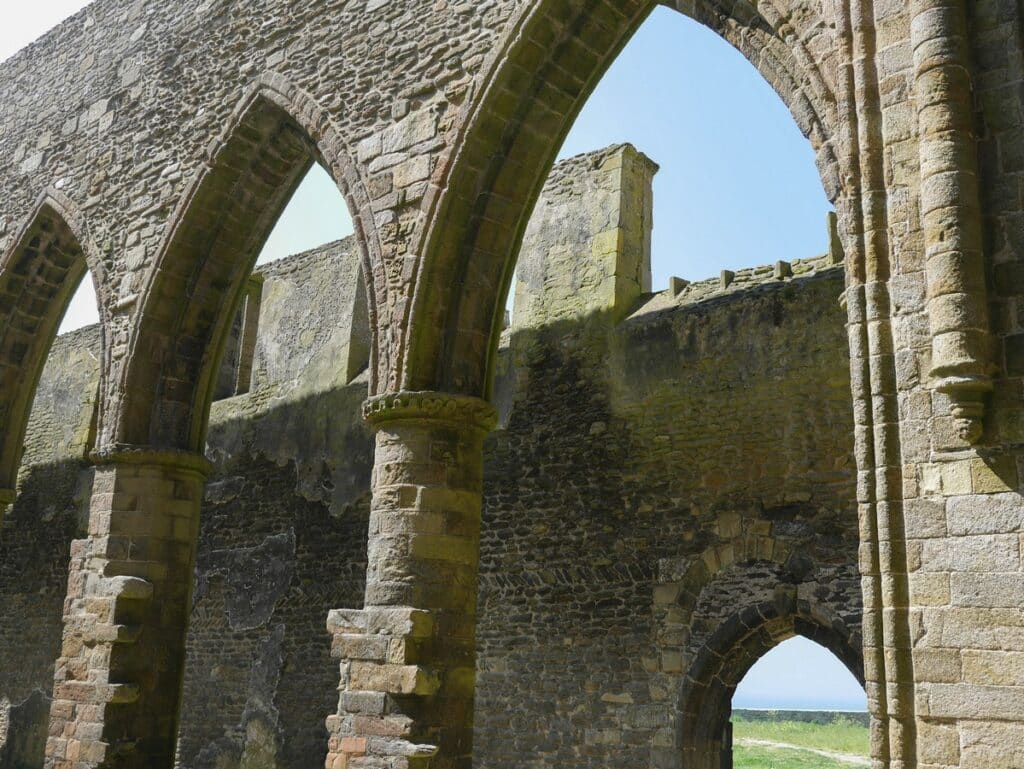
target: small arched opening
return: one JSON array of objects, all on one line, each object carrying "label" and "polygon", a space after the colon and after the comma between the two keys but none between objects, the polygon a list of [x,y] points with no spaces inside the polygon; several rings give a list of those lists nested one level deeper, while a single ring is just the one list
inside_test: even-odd
[{"label": "small arched opening", "polygon": [[[800,637],[820,646],[834,657],[837,665],[842,665],[862,688],[864,683],[862,652],[839,627],[830,627],[813,618],[788,610],[776,602],[748,608],[723,625],[701,648],[690,667],[682,692],[680,741],[683,769],[734,769],[734,749],[732,716],[736,691],[759,662],[766,659],[785,642]],[[776,675],[791,675],[794,681],[799,680],[799,672],[775,668]],[[804,680],[809,688],[816,683]]]}]

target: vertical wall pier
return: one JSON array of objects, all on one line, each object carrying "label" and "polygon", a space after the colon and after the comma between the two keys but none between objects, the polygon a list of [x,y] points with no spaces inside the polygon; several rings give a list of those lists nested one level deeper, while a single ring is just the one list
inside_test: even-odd
[{"label": "vertical wall pier", "polygon": [[931,375],[935,389],[949,396],[958,434],[966,443],[976,443],[983,433],[984,395],[992,389],[992,368],[989,313],[985,280],[981,215],[966,11],[962,0],[915,0],[912,4],[911,42],[914,54],[914,96],[917,112],[921,174],[921,211],[926,262],[927,306],[932,343]]},{"label": "vertical wall pier", "polygon": [[61,654],[56,666],[49,739],[46,748],[45,769],[169,769],[173,766],[200,505],[209,463],[200,455],[139,449],[122,449],[94,456],[97,463],[91,500],[88,539],[73,542]]},{"label": "vertical wall pier", "polygon": [[468,769],[471,765],[476,646],[475,639],[484,439],[496,422],[496,412],[487,402],[471,397],[422,392],[391,394],[369,399],[363,409],[367,420],[377,430],[365,605],[362,610],[332,612],[328,620],[335,655],[341,659],[340,709],[326,721],[330,735],[326,769],[354,769],[361,766],[395,769]]},{"label": "vertical wall pier", "polygon": [[574,322],[595,314],[605,314],[615,323],[634,310],[640,297],[651,290],[651,242],[653,222],[653,180],[659,166],[631,145],[623,143],[556,163],[534,208],[518,255],[516,291],[512,321],[513,330],[544,327],[560,321]]}]

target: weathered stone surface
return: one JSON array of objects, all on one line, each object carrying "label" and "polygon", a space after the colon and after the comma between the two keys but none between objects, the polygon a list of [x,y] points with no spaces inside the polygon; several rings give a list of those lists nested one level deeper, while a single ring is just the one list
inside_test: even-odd
[{"label": "weathered stone surface", "polygon": [[[0,66],[0,503],[16,502],[3,527],[0,583],[24,583],[0,607],[6,618],[35,608],[44,619],[31,632],[0,622],[4,650],[20,663],[7,677],[11,702],[25,702],[55,654],[65,661],[59,669],[50,765],[170,765],[169,735],[179,705],[174,682],[159,686],[133,667],[132,648],[149,648],[111,614],[125,598],[106,595],[104,578],[146,578],[165,613],[140,625],[181,639],[186,617],[200,493],[174,486],[172,457],[200,456],[209,441],[222,484],[203,544],[209,551],[256,548],[294,530],[296,558],[330,554],[361,572],[354,532],[368,518],[369,434],[355,422],[357,388],[342,388],[369,361],[360,394],[380,405],[407,391],[445,402],[490,397],[496,365],[519,372],[501,384],[502,416],[544,452],[513,441],[489,465],[516,473],[530,490],[515,510],[528,520],[534,504],[558,495],[566,505],[520,556],[529,567],[561,545],[562,519],[618,532],[609,556],[569,547],[584,582],[654,581],[654,564],[638,577],[618,559],[633,552],[667,549],[623,532],[620,516],[667,516],[664,532],[684,538],[685,553],[659,553],[697,585],[746,561],[765,562],[765,580],[791,574],[795,591],[750,610],[781,634],[817,589],[821,563],[800,563],[793,542],[845,553],[844,528],[818,540],[824,470],[807,465],[816,445],[840,434],[854,447],[865,661],[880,765],[942,768],[1020,764],[1016,686],[929,681],[916,674],[913,650],[979,651],[1019,645],[1018,569],[1011,568],[1013,535],[1021,535],[1023,170],[1020,5],[1003,1],[666,3],[712,28],[747,57],[784,100],[815,153],[825,191],[838,209],[827,264],[844,263],[847,334],[793,379],[802,384],[848,349],[852,411],[821,417],[816,390],[770,404],[764,382],[781,340],[749,353],[759,380],[723,372],[729,397],[707,398],[704,428],[735,437],[703,444],[660,427],[691,412],[653,410],[637,381],[671,380],[676,351],[708,394],[721,392],[700,365],[718,352],[735,362],[749,352],[732,336],[746,321],[716,325],[714,307],[729,317],[732,299],[695,303],[687,323],[681,283],[648,304],[655,318],[609,323],[631,313],[637,270],[622,271],[618,309],[626,315],[564,320],[513,338],[506,353],[494,341],[522,233],[551,159],[596,79],[652,8],[640,0],[97,2]],[[365,355],[359,345],[328,346],[334,386],[309,395],[303,407],[253,398],[220,437],[208,430],[209,401],[221,383],[220,351],[241,352],[245,323],[232,349],[233,316],[263,237],[311,161],[323,161],[350,203],[367,290]],[[409,433],[392,440],[373,476],[381,525],[430,537],[407,559],[374,529],[369,572],[385,578],[373,591],[386,606],[417,592],[419,564],[433,568],[457,551],[452,568],[475,574],[471,528],[478,492],[451,496],[440,474],[451,472],[455,487],[479,470],[478,456],[431,456],[428,437]],[[28,412],[66,298],[79,277],[91,270],[103,310],[92,399],[99,408],[79,422],[74,417],[36,432]],[[596,726],[565,746],[546,743],[528,755],[550,761],[597,761],[595,754],[661,728],[664,709],[642,706],[620,723]],[[61,606],[70,542],[85,527],[73,498],[86,447],[128,465],[98,475],[109,488],[93,488],[88,544],[74,544],[66,610]],[[269,762],[277,750],[272,715],[243,722],[241,704],[229,723],[251,725],[234,743],[247,763]],[[335,584],[317,610],[360,603],[351,576],[295,570],[283,603],[311,584]],[[631,228],[608,226],[577,244],[597,259],[562,272],[594,287],[587,270],[621,247]],[[372,765],[391,737],[373,733],[369,721],[329,747]],[[752,293],[750,314],[765,322],[804,278],[768,268],[787,284]],[[668,733],[658,732],[651,764],[669,767],[679,756]],[[686,666],[678,650],[640,657],[639,670]],[[746,400],[758,405],[749,446],[733,431]],[[171,681],[182,662],[178,641],[152,662]],[[737,655],[723,658],[734,673],[759,646],[734,630]],[[341,443],[362,446],[361,464],[322,460]],[[662,477],[631,466],[637,445],[658,456]],[[743,272],[704,287],[708,294],[745,292]],[[23,445],[69,446],[68,454],[28,455],[17,484]],[[420,483],[401,485],[409,456],[427,456]],[[392,767],[452,759],[394,750]],[[760,429],[785,417],[788,428],[764,453]],[[269,515],[231,524],[241,498]],[[521,585],[548,586],[564,567],[520,577]],[[657,505],[630,483],[675,494]],[[423,513],[422,531],[402,523],[403,510]],[[988,555],[975,537],[1008,535]],[[562,472],[582,464],[599,470],[577,481]],[[235,667],[249,675],[255,638]],[[255,479],[231,466],[234,457],[262,472]],[[51,631],[63,612],[66,648]],[[553,414],[549,427],[535,423],[536,407]],[[274,449],[268,436],[303,436]],[[689,529],[671,513],[689,505]],[[451,430],[464,428],[466,414],[454,413]],[[407,486],[439,489],[439,501]],[[662,593],[686,590],[666,577]]]},{"label": "weathered stone surface", "polygon": [[[506,425],[488,440],[485,457],[478,699],[475,710],[477,761],[500,768],[522,752],[548,751],[566,765],[595,766],[613,758],[644,764],[677,740],[675,707],[688,669],[719,627],[740,628],[743,609],[770,606],[778,638],[819,627],[827,615],[845,656],[856,657],[859,608],[852,461],[844,427],[849,423],[842,317],[835,303],[841,276],[816,262],[794,262],[794,278],[776,279],[772,268],[739,272],[728,293],[698,282],[679,295],[651,294],[626,309],[589,304],[585,290],[576,291],[577,310],[550,324],[538,318],[560,297],[549,282],[522,300],[503,348],[498,388],[508,395]],[[368,500],[352,490],[369,487],[370,436],[358,417],[367,382],[320,378],[349,343],[347,333],[320,329],[357,327],[338,309],[331,286],[358,261],[343,245],[267,266],[250,392],[213,404],[208,453],[217,462],[203,501],[178,756],[183,767],[245,766],[244,761],[319,764],[328,748],[321,719],[337,705],[368,735],[415,735],[415,714],[398,716],[384,691],[337,690],[337,669],[327,655],[346,657],[347,675],[361,688],[432,693],[431,638],[452,628],[427,611],[363,606]],[[535,231],[535,244],[560,238],[565,255],[529,245],[520,259],[524,269],[555,272],[567,265],[576,238],[589,243],[591,209],[627,204],[619,193],[602,199],[587,191],[609,173],[608,157],[616,176],[636,171],[638,182],[649,185],[648,160],[615,148],[565,164],[546,194],[553,222],[584,221],[559,233]],[[382,532],[428,532],[438,547],[408,551],[433,569],[440,555],[458,566],[472,522],[472,495],[452,489],[399,486],[380,503],[419,510],[413,519],[379,510]],[[771,374],[771,384],[742,404],[727,399],[739,384]],[[625,256],[619,254],[593,273],[598,293]],[[371,753],[384,743],[357,744],[340,735],[337,744]],[[472,686],[472,677],[452,669],[448,686]],[[759,446],[764,469],[754,473],[745,461]],[[804,436],[788,451],[777,448],[782,434]],[[646,272],[645,250],[636,247],[629,255]],[[378,479],[401,478],[399,470],[378,468]],[[808,334],[806,318],[832,318]],[[508,731],[508,711],[514,701],[516,730]],[[782,390],[806,404],[795,412]],[[569,715],[588,712],[585,728]]]}]

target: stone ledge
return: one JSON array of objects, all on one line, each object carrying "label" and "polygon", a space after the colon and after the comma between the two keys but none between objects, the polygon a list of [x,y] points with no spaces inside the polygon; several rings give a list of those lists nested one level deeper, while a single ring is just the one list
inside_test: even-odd
[{"label": "stone ledge", "polygon": [[88,455],[95,465],[113,465],[122,464],[166,467],[198,473],[205,478],[212,472],[213,464],[204,456],[194,452],[121,444],[116,444],[95,450]]},{"label": "stone ledge", "polygon": [[349,665],[348,678],[346,685],[347,691],[376,692],[396,695],[431,696],[440,689],[440,679],[436,673],[418,665],[405,665],[360,661],[354,661]]}]

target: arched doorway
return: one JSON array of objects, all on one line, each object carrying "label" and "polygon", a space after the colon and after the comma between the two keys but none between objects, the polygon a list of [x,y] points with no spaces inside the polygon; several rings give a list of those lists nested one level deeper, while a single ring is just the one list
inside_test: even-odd
[{"label": "arched doorway", "polygon": [[[278,75],[267,75],[247,90],[170,219],[146,285],[130,302],[132,314],[122,313],[124,361],[97,428],[96,477],[91,531],[72,563],[63,655],[58,661],[51,729],[64,730],[85,716],[94,724],[81,748],[102,763],[127,750],[141,766],[170,766],[174,762],[201,503],[211,463],[202,455],[214,396],[236,394],[245,377],[240,364],[225,375],[219,364],[226,357],[238,361],[252,334],[233,335],[240,309],[250,305],[249,278],[259,253],[283,210],[313,165],[321,163],[348,205],[356,235],[355,249],[365,276],[373,271],[371,254],[378,254],[366,191],[344,143],[327,116],[308,95]],[[114,632],[86,645],[82,631],[124,613],[138,629],[126,643]],[[362,306],[373,330],[375,297],[368,291]],[[106,702],[102,713],[82,712],[82,701]],[[322,712],[302,715],[313,724],[322,720]],[[375,336],[371,333],[365,345],[373,355]],[[112,499],[131,509],[111,508]],[[319,645],[326,659],[327,642]]]},{"label": "arched doorway", "polygon": [[[423,244],[417,297],[410,311],[410,338],[394,385],[411,391],[429,389],[487,395],[489,391],[493,353],[504,315],[502,303],[529,214],[558,150],[589,95],[623,47],[658,4],[651,2],[587,3],[582,6],[555,0],[535,4],[506,46],[495,52],[493,77],[477,99],[463,145],[431,213]],[[679,8],[713,29],[744,53],[773,86],[814,148],[823,185],[829,199],[836,203],[842,194],[840,153],[842,141],[835,111],[835,93],[818,61],[789,35],[784,40],[771,21],[745,5],[724,13],[715,3],[679,3]],[[827,29],[826,21],[811,14],[800,22],[806,36]],[[536,78],[534,87],[522,87],[524,70]],[[538,61],[537,48],[548,52]]]},{"label": "arched doorway", "polygon": [[830,652],[863,687],[864,677],[861,648],[851,644],[851,637],[837,628],[823,625],[819,620],[806,616],[794,606],[774,602],[747,608],[711,636],[695,656],[688,670],[681,697],[681,743],[683,769],[733,769],[733,697],[741,683],[756,664],[783,643],[798,636],[814,642]]},{"label": "arched doorway", "polygon": [[[492,392],[494,363],[504,313],[502,303],[530,212],[560,143],[596,82],[656,4],[650,3],[542,3],[534,4],[496,52],[483,88],[466,110],[472,115],[451,165],[437,184],[416,266],[415,292],[400,360],[381,382],[383,410],[397,411],[385,398],[401,399],[400,391],[445,393],[488,398]],[[838,98],[834,89],[852,89],[853,83],[831,83],[820,62],[820,51],[812,54],[798,41],[817,36],[825,48],[836,41],[826,22],[812,12],[800,18],[796,35],[770,7],[759,12],[745,4],[723,9],[718,3],[679,4],[742,49],[774,85],[815,150],[826,194],[840,208],[844,231],[862,232],[857,191],[860,179],[844,153],[853,151],[834,106],[853,97],[847,90]],[[864,256],[853,242],[847,254],[851,275]]]},{"label": "arched doorway", "polygon": [[[41,197],[32,216],[18,236],[0,268],[0,293],[3,297],[0,344],[0,419],[4,426],[0,454],[0,496],[7,505],[12,501],[23,450],[23,443],[31,406],[47,356],[75,293],[86,274],[91,272],[97,294],[103,285],[104,268],[95,250],[86,238],[84,221],[73,203],[60,193],[52,189]],[[106,358],[104,324],[100,324],[102,355]]]},{"label": "arched doorway", "polygon": [[[345,200],[328,172],[318,162],[312,166],[281,213],[260,255],[222,352],[204,449],[213,464],[200,510],[194,588],[189,619],[176,764],[185,769],[263,765],[292,766],[324,763],[323,715],[337,706],[336,674],[330,661],[330,637],[313,631],[332,608],[360,606],[365,570],[366,513],[370,447],[351,442],[348,455],[336,450],[343,427],[357,423],[366,385],[345,387],[354,375],[364,383],[367,347],[355,350],[367,330],[365,291]],[[358,491],[342,488],[341,478],[353,486],[361,484]]]},{"label": "arched doorway", "polygon": [[735,769],[790,758],[819,761],[833,769],[868,763],[870,734],[866,692],[863,683],[828,649],[798,634],[782,642],[756,662],[742,679],[733,696],[731,728],[732,759]]}]

